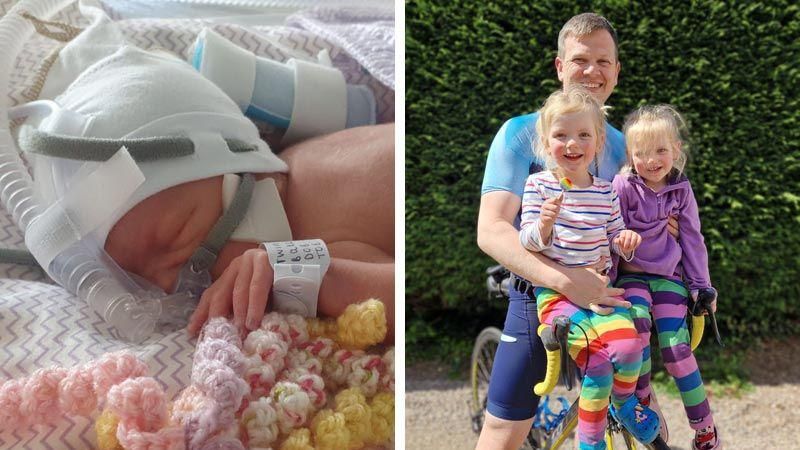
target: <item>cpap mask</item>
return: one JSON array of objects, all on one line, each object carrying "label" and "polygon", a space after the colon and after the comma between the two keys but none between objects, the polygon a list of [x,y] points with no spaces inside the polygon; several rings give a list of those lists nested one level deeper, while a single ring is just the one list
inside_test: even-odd
[{"label": "cpap mask", "polygon": [[[285,172],[287,167],[260,138],[256,128],[226,94],[184,62],[176,58],[125,46],[89,66],[55,100],[41,100],[11,110],[9,119],[28,117],[19,130],[18,144],[32,167],[32,179],[19,157],[5,119],[0,127],[0,197],[25,235],[25,244],[50,277],[85,301],[126,340],[140,342],[149,336],[158,324],[184,324],[195,307],[201,293],[211,282],[209,271],[221,248],[246,214],[254,184],[253,172]],[[245,173],[225,213],[180,272],[172,295],[141,278],[123,271],[104,250],[105,239],[113,225],[134,206],[151,195],[182,183],[230,173]],[[30,33],[30,25],[15,12],[24,7],[41,18],[64,2],[22,2],[0,20],[0,41],[14,43],[0,50],[0,86],[8,86],[8,72],[21,43],[16,41]],[[0,96],[0,112],[7,113],[5,96]]]}]

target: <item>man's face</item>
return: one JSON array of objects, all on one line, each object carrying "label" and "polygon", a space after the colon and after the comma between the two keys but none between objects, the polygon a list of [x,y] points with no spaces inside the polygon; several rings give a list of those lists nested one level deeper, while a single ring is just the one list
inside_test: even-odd
[{"label": "man's face", "polygon": [[558,56],[555,61],[558,77],[565,89],[574,84],[581,85],[590,92],[592,96],[602,104],[608,99],[617,83],[617,79],[620,69],[620,65],[616,58],[614,42],[610,34],[604,30],[597,30],[587,35],[578,37],[570,35],[565,39],[563,59]]}]

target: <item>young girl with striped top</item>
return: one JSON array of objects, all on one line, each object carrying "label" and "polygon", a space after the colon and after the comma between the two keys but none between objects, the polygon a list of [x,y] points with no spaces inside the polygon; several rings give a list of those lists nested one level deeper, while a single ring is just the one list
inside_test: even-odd
[{"label": "young girl with striped top", "polygon": [[[602,150],[605,137],[603,108],[584,89],[574,88],[553,93],[542,107],[537,125],[538,141],[533,143],[534,150],[547,165],[548,170],[529,175],[523,192],[520,241],[528,250],[541,253],[566,266],[594,266],[605,273],[611,266],[610,251],[630,260],[641,240],[638,234],[626,229],[620,212],[618,199],[609,182],[592,176],[587,170]],[[581,449],[606,449],[604,435],[610,398],[613,412],[638,440],[648,443],[654,440],[659,431],[659,418],[650,408],[640,405],[634,393],[642,362],[642,345],[629,311],[619,306],[606,316],[596,312],[578,307],[562,294],[543,287],[532,287],[541,323],[551,324],[556,316],[567,315],[572,323],[568,339],[569,353],[584,374],[579,401],[578,435]]]},{"label": "young girl with striped top", "polygon": [[[613,187],[619,195],[622,215],[628,227],[641,234],[644,240],[633,258],[619,264],[620,275],[615,285],[626,290],[624,297],[632,304],[631,313],[644,346],[642,370],[636,388],[636,395],[645,405],[650,401],[650,328],[655,324],[664,365],[678,386],[690,425],[696,432],[691,450],[717,450],[721,448],[698,366],[690,347],[686,319],[688,296],[696,298],[700,290],[709,288],[715,297],[711,309],[716,311],[716,293],[710,282],[707,252],[701,232],[697,204],[690,184],[683,172],[686,160],[685,123],[677,111],[668,105],[643,106],[629,115],[624,126],[629,162],[628,170],[614,178]],[[666,229],[669,216],[677,216],[681,239],[676,240]]]}]

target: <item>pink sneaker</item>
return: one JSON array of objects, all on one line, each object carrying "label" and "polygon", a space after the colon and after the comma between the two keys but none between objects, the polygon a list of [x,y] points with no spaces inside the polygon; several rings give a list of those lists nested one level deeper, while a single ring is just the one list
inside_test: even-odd
[{"label": "pink sneaker", "polygon": [[[696,433],[696,437],[691,441],[691,450],[721,450],[722,448],[721,440],[718,435],[716,427],[715,426],[713,432],[702,433],[699,429]],[[716,437],[716,443],[714,441]]]}]

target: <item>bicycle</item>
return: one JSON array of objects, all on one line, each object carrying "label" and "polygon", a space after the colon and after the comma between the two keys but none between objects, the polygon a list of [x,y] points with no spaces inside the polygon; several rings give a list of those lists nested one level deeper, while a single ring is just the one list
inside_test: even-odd
[{"label": "bicycle", "polygon": [[[564,396],[556,399],[561,405],[560,411],[555,412],[550,409],[548,396],[544,396],[541,400],[523,448],[533,450],[554,450],[560,448],[573,433],[577,425],[578,415],[578,400],[573,401],[570,405]],[[478,335],[473,349],[471,361],[471,381],[472,389],[470,401],[473,432],[480,433],[487,402],[488,384],[495,352],[500,341],[501,330],[495,327],[487,327]],[[701,291],[697,301],[691,304],[689,309],[692,314],[692,349],[696,348],[702,336],[704,323],[704,311],[709,313],[718,344],[722,345],[714,315],[709,306],[713,298]],[[500,264],[487,269],[487,292],[490,299],[507,298],[512,274]],[[637,449],[637,442],[630,433],[609,413],[606,434],[606,442],[609,450],[614,450],[616,442],[621,440],[627,450]],[[563,360],[566,369],[562,371],[562,381],[570,390],[572,378],[571,361],[565,356]],[[655,450],[670,450],[668,446],[659,435],[651,444],[644,444],[644,448]],[[548,382],[554,386],[558,376],[551,373]],[[564,351],[558,342],[558,352]]]}]

